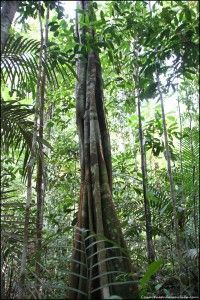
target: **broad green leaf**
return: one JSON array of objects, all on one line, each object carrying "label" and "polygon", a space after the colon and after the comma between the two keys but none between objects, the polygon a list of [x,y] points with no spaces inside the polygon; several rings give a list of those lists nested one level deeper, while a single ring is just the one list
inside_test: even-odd
[{"label": "broad green leaf", "polygon": [[141,280],[140,278],[140,288],[143,289],[148,283],[152,276],[156,274],[156,273],[161,267],[163,263],[163,259],[162,261],[161,259],[153,262],[149,265],[147,270],[143,276]]},{"label": "broad green leaf", "polygon": [[38,138],[39,142],[40,142],[46,146],[47,147],[51,149],[52,151],[53,149],[53,148],[48,141],[44,139]]},{"label": "broad green leaf", "polygon": [[73,66],[68,63],[66,63],[67,66],[77,80],[79,80],[77,75],[73,67],[71,67]]}]

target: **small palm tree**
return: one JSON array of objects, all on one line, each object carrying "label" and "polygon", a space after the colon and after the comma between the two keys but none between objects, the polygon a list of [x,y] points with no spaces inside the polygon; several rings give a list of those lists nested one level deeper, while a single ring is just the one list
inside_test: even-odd
[{"label": "small palm tree", "polygon": [[[2,146],[8,151],[12,149],[20,148],[19,154],[21,155],[25,149],[26,157],[28,159],[28,154],[31,144],[32,133],[31,132],[33,124],[30,118],[34,111],[35,110],[28,105],[21,104],[20,101],[25,98],[25,92],[33,94],[31,95],[34,100],[36,96],[37,76],[39,65],[40,42],[32,39],[25,38],[17,34],[14,34],[9,37],[1,55],[1,64],[2,82],[10,89],[10,95],[12,95],[16,92],[18,99],[6,101],[1,98],[1,110]],[[48,52],[48,57],[47,62],[43,64],[49,85],[55,88],[58,87],[57,73],[64,77],[66,78],[67,72],[66,66],[72,70],[67,58],[62,55],[56,55],[59,51],[55,43],[49,43]]]}]

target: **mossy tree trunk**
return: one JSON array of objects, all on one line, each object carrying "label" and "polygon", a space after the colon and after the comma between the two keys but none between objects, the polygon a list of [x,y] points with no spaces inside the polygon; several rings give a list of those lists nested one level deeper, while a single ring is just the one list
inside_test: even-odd
[{"label": "mossy tree trunk", "polygon": [[[84,57],[79,57],[77,64],[77,71],[78,79],[76,87],[77,115],[77,124],[79,136],[80,150],[81,178],[80,202],[79,207],[77,227],[89,230],[89,234],[94,233],[99,236],[103,236],[112,241],[118,244],[119,247],[126,249],[126,247],[120,226],[112,200],[112,178],[111,155],[110,143],[103,103],[103,96],[101,70],[100,61],[98,55],[94,50],[90,50]],[[114,272],[122,271],[129,274],[132,270],[131,263],[127,253],[124,259],[115,258],[121,254],[120,248],[107,250],[108,244],[104,241],[97,241],[95,250],[91,254],[96,253],[90,266],[89,271],[84,268],[84,257],[85,249],[88,245],[88,240],[86,243],[82,243],[80,231],[77,230],[74,242],[73,260],[71,268],[71,272],[79,275],[71,275],[71,292],[69,296],[70,299],[83,299],[79,291],[85,292],[89,298],[96,299],[105,299],[112,295],[117,295],[124,298],[129,298],[133,299],[137,297],[137,285],[132,283],[127,286],[122,284],[110,285],[112,283],[117,281]],[[80,28],[80,24],[77,22],[77,32],[80,44],[84,44],[85,40],[85,32]],[[90,11],[89,5],[93,2],[80,1],[79,4],[84,12]],[[95,37],[94,30],[87,30],[93,40],[93,42]],[[88,276],[97,278],[89,283],[84,277],[88,278]]]}]

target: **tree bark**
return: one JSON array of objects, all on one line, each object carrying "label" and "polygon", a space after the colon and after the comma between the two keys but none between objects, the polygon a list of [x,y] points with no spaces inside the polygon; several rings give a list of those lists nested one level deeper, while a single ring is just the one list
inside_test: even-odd
[{"label": "tree bark", "polygon": [[181,194],[181,202],[184,206],[185,202],[185,197],[184,193],[183,178],[184,173],[183,170],[183,161],[182,146],[183,134],[182,121],[180,105],[180,100],[179,98],[177,99],[178,105],[179,120],[180,132],[180,140],[179,147],[180,159],[180,163],[181,179],[181,189],[182,187]]},{"label": "tree bark", "polygon": [[[79,80],[76,86],[77,124],[79,136],[80,148],[81,178],[81,188],[77,227],[81,229],[86,229],[86,237],[77,229],[74,241],[74,247],[72,259],[70,284],[71,290],[69,297],[71,299],[82,299],[81,292],[85,293],[87,299],[105,299],[112,295],[116,295],[128,299],[132,299],[137,298],[137,284],[131,282],[131,284],[121,284],[111,285],[117,281],[116,274],[119,271],[130,274],[132,270],[129,256],[122,251],[126,247],[112,200],[112,175],[110,143],[103,103],[103,96],[101,70],[100,61],[98,55],[95,51],[91,50],[84,58],[78,57],[77,68],[77,73]],[[80,43],[84,43],[84,33],[78,22],[77,27],[78,35],[80,39]],[[86,12],[88,5],[88,1],[80,1],[81,8]],[[85,247],[90,250],[88,254],[94,258],[89,260],[83,256],[86,252]],[[115,242],[120,247],[108,247],[109,243],[105,239]],[[94,32],[90,31],[90,37],[94,37]],[[87,237],[93,233],[93,237]],[[102,239],[97,241],[97,237]],[[91,246],[93,241],[94,247]],[[126,277],[130,279],[130,275]]]},{"label": "tree bark", "polygon": [[[39,153],[37,161],[37,177],[36,181],[37,201],[36,231],[36,272],[37,278],[41,277],[42,270],[41,265],[42,238],[43,220],[44,201],[45,193],[45,182],[44,177],[45,173],[44,162],[44,146],[41,141],[43,140],[44,132],[44,110],[45,94],[45,90],[46,76],[44,66],[42,69],[41,81],[40,96],[39,119],[39,124],[38,128],[40,144],[39,142]],[[45,64],[47,59],[47,51],[48,33],[49,11],[49,5],[47,8],[46,16],[45,33],[45,37],[43,37],[42,21],[40,17],[40,21],[41,41],[44,41],[43,46],[44,51],[43,52],[43,64]],[[41,283],[37,282],[37,286],[40,298],[40,284]]]},{"label": "tree bark", "polygon": [[152,229],[151,214],[149,202],[147,192],[148,192],[147,183],[147,174],[146,157],[144,140],[142,127],[141,112],[141,106],[139,96],[138,99],[138,103],[137,101],[138,109],[139,131],[139,135],[141,152],[141,162],[142,176],[143,190],[144,204],[145,214],[146,230],[147,250],[148,262],[150,263],[154,261],[155,259],[155,254],[152,237]]},{"label": "tree bark", "polygon": [[8,37],[9,29],[12,23],[16,12],[20,3],[20,1],[5,1],[5,2],[3,5],[1,12],[1,51],[3,51]]}]

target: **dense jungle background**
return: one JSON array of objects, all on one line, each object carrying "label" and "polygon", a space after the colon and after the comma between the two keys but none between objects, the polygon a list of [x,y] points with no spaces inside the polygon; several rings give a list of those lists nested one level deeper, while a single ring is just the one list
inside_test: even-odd
[{"label": "dense jungle background", "polygon": [[199,298],[199,112],[198,108],[199,84],[199,1],[85,1],[1,1],[1,299],[99,299],[190,298]]}]

